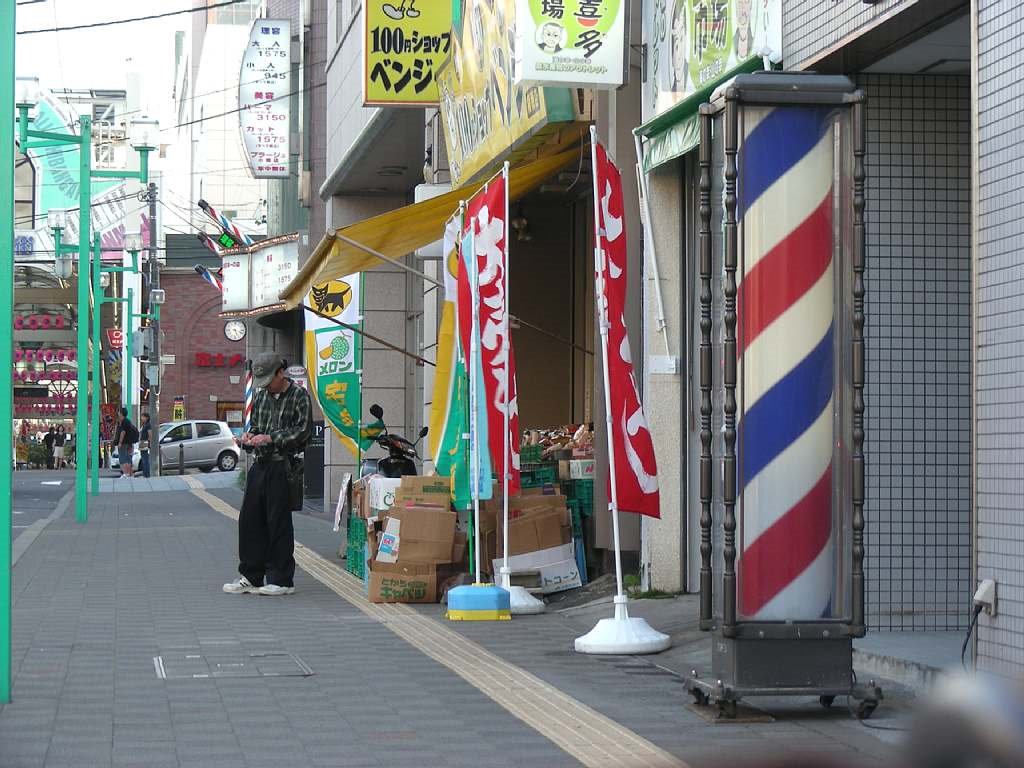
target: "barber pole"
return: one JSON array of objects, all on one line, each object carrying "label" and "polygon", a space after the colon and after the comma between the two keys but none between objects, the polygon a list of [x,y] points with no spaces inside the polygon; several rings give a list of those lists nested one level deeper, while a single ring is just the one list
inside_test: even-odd
[{"label": "barber pole", "polygon": [[830,110],[822,109],[777,109],[748,115],[741,151],[745,170],[739,191],[737,216],[745,232],[737,299],[737,339],[742,401],[738,435],[740,461],[738,482],[742,495],[738,581],[739,614],[750,620],[816,619],[832,614],[833,553],[834,337],[833,187],[835,141]]},{"label": "barber pole", "polygon": [[197,238],[206,248],[219,257],[221,257],[223,252],[221,248],[215,243],[211,237],[204,232],[197,234]]},{"label": "barber pole", "polygon": [[253,405],[253,384],[252,361],[248,360],[246,366],[244,406],[244,431],[247,432],[251,429],[251,420]]},{"label": "barber pole", "polygon": [[218,212],[209,203],[201,199],[198,202],[199,207],[220,227],[229,234],[239,243],[247,246],[253,244],[252,239],[241,231],[235,223]]}]

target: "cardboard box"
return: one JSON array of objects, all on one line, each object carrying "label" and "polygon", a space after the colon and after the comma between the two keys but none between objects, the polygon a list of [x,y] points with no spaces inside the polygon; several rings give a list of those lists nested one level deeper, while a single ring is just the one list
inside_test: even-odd
[{"label": "cardboard box", "polygon": [[[544,550],[509,557],[509,567],[513,574],[520,573],[539,574],[539,588],[545,595],[582,586],[582,581],[575,555],[573,543],[563,545]],[[499,572],[502,564],[502,559],[494,559],[492,563],[495,573]]]},{"label": "cardboard box", "polygon": [[[557,509],[548,509],[531,513],[515,519],[511,519],[509,525],[509,551],[511,556],[548,549],[571,542],[571,523],[566,508]],[[497,534],[497,552],[504,554],[502,526],[498,525]]]},{"label": "cardboard box", "polygon": [[433,476],[408,476],[401,478],[399,487],[395,496],[395,505],[405,507],[410,505],[450,507],[451,493],[450,478],[435,475]]},{"label": "cardboard box", "polygon": [[454,537],[450,562],[454,565],[460,565],[465,562],[468,552],[468,537],[466,533],[456,532]]},{"label": "cardboard box", "polygon": [[432,564],[449,563],[452,555],[455,533],[456,514],[446,509],[434,507],[411,506],[402,508],[392,508],[388,513],[381,536],[376,559],[384,563],[402,563],[406,562]]},{"label": "cardboard box", "polygon": [[563,480],[573,480],[594,479],[595,475],[595,461],[592,459],[574,459],[559,461],[559,478]]},{"label": "cardboard box", "polygon": [[381,476],[374,476],[366,479],[365,483],[367,500],[366,501],[367,513],[364,517],[371,518],[377,516],[379,512],[388,510],[395,504],[395,495],[402,479],[396,478],[385,478]]},{"label": "cardboard box", "polygon": [[437,574],[435,565],[417,563],[393,564],[383,563],[376,560],[370,563],[368,591],[368,599],[373,603],[431,603],[437,601]]}]

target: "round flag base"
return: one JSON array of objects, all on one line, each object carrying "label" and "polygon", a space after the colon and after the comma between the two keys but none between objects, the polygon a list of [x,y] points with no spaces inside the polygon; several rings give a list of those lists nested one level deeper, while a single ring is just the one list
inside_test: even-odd
[{"label": "round flag base", "polygon": [[477,584],[458,586],[448,591],[447,598],[448,609],[445,617],[453,621],[494,621],[509,620],[511,616],[509,592],[492,584]]},{"label": "round flag base", "polygon": [[627,597],[622,595],[615,597],[615,618],[601,619],[591,631],[575,640],[575,651],[581,653],[599,655],[634,655],[658,653],[669,648],[671,644],[670,637],[650,627],[646,620],[636,617],[629,617],[626,608]]},{"label": "round flag base", "polygon": [[501,580],[502,586],[510,595],[510,610],[513,615],[534,615],[544,613],[546,609],[546,604],[529,593],[527,589],[521,586],[511,586],[510,581],[510,573],[504,566],[501,570]]}]

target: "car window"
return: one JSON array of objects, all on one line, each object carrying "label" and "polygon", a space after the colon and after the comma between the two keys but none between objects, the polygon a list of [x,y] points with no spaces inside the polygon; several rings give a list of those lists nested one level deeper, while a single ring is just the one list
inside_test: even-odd
[{"label": "car window", "polygon": [[205,422],[199,422],[197,425],[197,437],[201,438],[210,437],[215,437],[220,435],[220,427],[217,423]]},{"label": "car window", "polygon": [[181,424],[172,429],[166,434],[165,439],[169,442],[176,442],[189,439],[192,437],[191,426],[190,424]]}]

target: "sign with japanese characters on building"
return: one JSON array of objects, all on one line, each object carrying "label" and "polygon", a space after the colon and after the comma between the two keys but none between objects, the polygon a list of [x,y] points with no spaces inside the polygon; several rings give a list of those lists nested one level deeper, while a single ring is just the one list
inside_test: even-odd
[{"label": "sign with japanese characters on building", "polygon": [[648,54],[648,76],[644,88],[644,101],[649,115],[661,113],[690,94],[714,82],[731,70],[756,57],[778,63],[782,58],[782,0],[644,0],[643,25]]},{"label": "sign with japanese characters on building", "polygon": [[259,244],[250,248],[250,258],[251,308],[255,309],[277,305],[281,291],[296,277],[298,270],[298,241],[294,240],[265,245]]},{"label": "sign with japanese characters on building", "polygon": [[227,312],[247,311],[250,307],[249,301],[250,255],[246,253],[232,253],[224,256],[222,260],[222,271],[221,282],[223,286],[222,299],[222,311]]},{"label": "sign with japanese characters on building", "polygon": [[627,4],[622,0],[516,0],[516,24],[515,75],[516,82],[539,83],[567,86],[617,88],[624,83],[626,65],[625,44]]},{"label": "sign with japanese characters on building", "polygon": [[432,106],[438,104],[437,69],[448,55],[451,47],[452,0],[365,0],[363,12],[364,51],[363,72],[363,104],[367,106]]},{"label": "sign with japanese characters on building", "polygon": [[243,143],[250,168],[255,178],[285,178],[289,176],[290,105],[291,33],[289,20],[256,19],[251,30],[248,45],[243,56],[239,81],[239,120]]},{"label": "sign with japanese characters on building", "polygon": [[569,88],[545,88],[535,84],[516,84],[513,77],[513,55],[515,16],[515,0],[465,0],[461,5],[461,16],[452,21],[452,52],[439,71],[440,109],[444,126],[452,185],[456,189],[493,172],[495,162],[504,157],[515,157],[515,152],[530,140],[536,138],[548,125],[576,119]]}]

